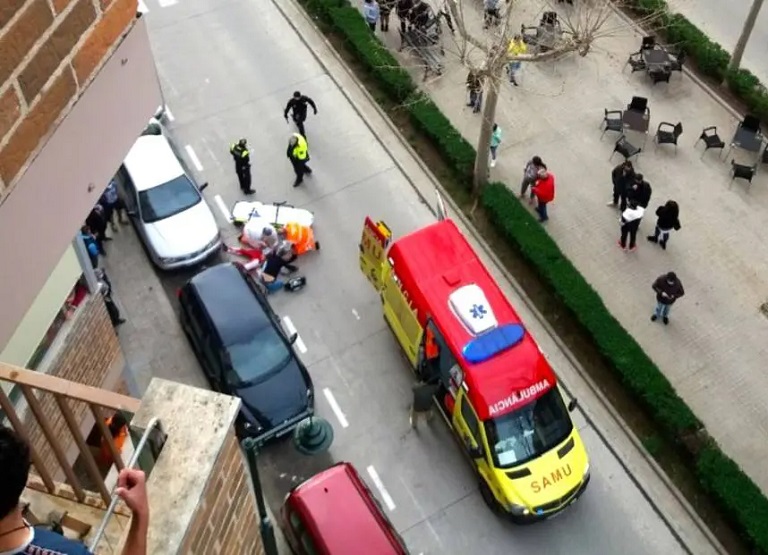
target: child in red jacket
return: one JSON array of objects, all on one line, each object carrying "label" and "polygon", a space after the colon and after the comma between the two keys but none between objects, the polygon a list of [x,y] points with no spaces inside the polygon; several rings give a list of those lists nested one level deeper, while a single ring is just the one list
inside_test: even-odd
[{"label": "child in red jacket", "polygon": [[547,208],[547,204],[553,201],[555,197],[555,184],[554,175],[548,171],[546,167],[542,167],[538,172],[537,179],[531,190],[532,194],[536,197],[537,203],[536,210],[539,215],[539,221],[543,223],[548,220]]}]

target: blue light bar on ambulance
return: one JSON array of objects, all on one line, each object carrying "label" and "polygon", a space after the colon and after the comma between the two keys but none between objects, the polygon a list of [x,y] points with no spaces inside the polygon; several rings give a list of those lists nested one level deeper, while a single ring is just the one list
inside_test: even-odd
[{"label": "blue light bar on ambulance", "polygon": [[506,324],[497,327],[471,340],[463,347],[462,352],[465,359],[470,363],[476,364],[481,363],[491,358],[497,354],[518,344],[523,338],[525,334],[525,328],[519,324]]}]

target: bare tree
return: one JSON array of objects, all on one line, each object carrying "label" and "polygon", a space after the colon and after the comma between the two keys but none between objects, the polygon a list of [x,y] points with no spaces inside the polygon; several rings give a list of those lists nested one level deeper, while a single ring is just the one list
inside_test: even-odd
[{"label": "bare tree", "polygon": [[[505,81],[505,71],[511,62],[534,63],[555,60],[571,54],[585,57],[591,52],[596,41],[623,32],[628,32],[628,26],[615,16],[615,0],[577,0],[575,5],[558,13],[557,25],[550,29],[545,26],[526,28],[530,32],[528,53],[514,55],[509,52],[510,41],[523,30],[511,23],[516,4],[516,0],[507,0],[494,25],[482,31],[469,29],[473,26],[477,27],[477,21],[472,21],[468,11],[477,11],[478,0],[445,0],[443,11],[449,13],[453,23],[455,48],[446,49],[457,56],[463,64],[478,75],[485,84],[486,96],[478,142],[473,177],[473,192],[477,197],[489,178],[489,154],[500,89]],[[640,23],[647,27],[652,22],[659,19],[661,14],[645,15]],[[547,1],[543,0],[541,12],[555,11]]]}]

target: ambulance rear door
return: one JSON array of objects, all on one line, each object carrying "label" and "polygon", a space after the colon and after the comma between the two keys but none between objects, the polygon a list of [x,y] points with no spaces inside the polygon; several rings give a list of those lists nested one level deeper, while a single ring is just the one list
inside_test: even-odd
[{"label": "ambulance rear door", "polygon": [[375,289],[380,292],[383,288],[385,267],[387,263],[386,254],[391,238],[391,232],[384,222],[374,222],[370,217],[366,217],[363,227],[361,241],[359,245],[359,265],[362,272]]}]

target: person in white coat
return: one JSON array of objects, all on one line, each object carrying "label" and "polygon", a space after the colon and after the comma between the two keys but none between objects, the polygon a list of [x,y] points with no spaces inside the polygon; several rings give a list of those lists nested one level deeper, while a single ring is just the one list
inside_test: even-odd
[{"label": "person in white coat", "polygon": [[[636,242],[637,234],[642,217],[644,216],[645,208],[638,204],[637,199],[629,199],[627,208],[621,213],[621,235],[618,243],[622,250],[628,250],[631,252],[637,249]],[[629,238],[629,244],[626,243]]]}]

